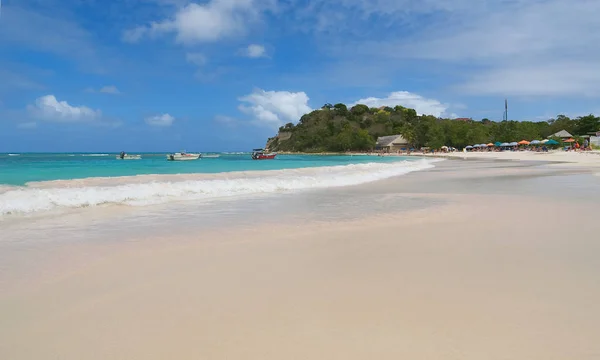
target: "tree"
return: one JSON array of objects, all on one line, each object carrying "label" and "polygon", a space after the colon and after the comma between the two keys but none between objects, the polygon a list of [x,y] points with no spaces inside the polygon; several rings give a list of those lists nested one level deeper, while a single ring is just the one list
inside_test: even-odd
[{"label": "tree", "polygon": [[576,122],[575,131],[577,135],[586,135],[590,133],[594,133],[600,130],[600,117],[597,117],[591,114],[587,115],[578,117],[575,121]]},{"label": "tree", "polygon": [[575,132],[575,128],[576,124],[575,121],[564,115],[559,115],[554,119],[550,119],[548,122],[550,126],[550,134],[548,135],[554,134],[562,130],[566,130],[568,132],[572,134]]},{"label": "tree", "polygon": [[365,114],[369,112],[369,107],[365,105],[361,104],[358,104],[351,108],[351,113],[355,115],[361,115]]},{"label": "tree", "polygon": [[561,130],[565,130],[575,135],[581,135],[600,130],[600,118],[593,115],[582,116],[575,119],[562,115],[548,121],[508,121],[496,122],[488,119],[466,122],[425,115],[418,115],[415,110],[400,106],[378,109],[372,113],[368,107],[362,104],[356,105],[349,111],[345,104],[334,104],[330,111],[316,110],[302,116],[297,125],[288,122],[278,130],[291,133],[289,139],[274,138],[269,141],[269,148],[275,151],[296,151],[313,152],[328,151],[365,150],[371,149],[379,136],[400,134],[415,148],[426,146],[436,148],[446,145],[461,148],[469,145],[492,142],[507,142],[545,138]]},{"label": "tree", "polygon": [[347,106],[341,103],[337,103],[339,104],[335,104],[333,107],[337,114],[342,115],[340,116],[345,116],[349,113],[348,112]]},{"label": "tree", "polygon": [[333,104],[327,103],[323,105],[322,108],[323,109],[329,109],[329,110],[333,108],[335,106],[331,105]]}]

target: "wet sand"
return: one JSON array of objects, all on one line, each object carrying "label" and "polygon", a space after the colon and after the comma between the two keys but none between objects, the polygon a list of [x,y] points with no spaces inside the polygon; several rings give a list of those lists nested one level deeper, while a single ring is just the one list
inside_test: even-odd
[{"label": "wet sand", "polygon": [[[33,246],[12,255],[15,262],[29,260],[29,268],[6,269],[0,297],[0,358],[5,359],[373,359],[599,359],[600,299],[597,222],[600,179],[588,167],[556,167],[533,162],[505,162],[448,160],[429,170],[364,185],[284,196],[285,204],[270,199],[265,220],[217,228],[186,227],[161,236],[140,232],[115,232],[104,242]],[[46,260],[38,263],[30,261],[41,254]],[[18,243],[11,245],[11,252],[20,247]]]}]

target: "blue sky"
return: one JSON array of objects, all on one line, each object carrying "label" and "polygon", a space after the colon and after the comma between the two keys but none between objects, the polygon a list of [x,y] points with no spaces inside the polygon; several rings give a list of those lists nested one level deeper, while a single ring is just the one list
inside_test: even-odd
[{"label": "blue sky", "polygon": [[131,0],[111,1],[89,0],[2,0],[0,22],[0,152],[20,151],[104,151],[245,150],[263,145],[282,123],[296,122],[302,114],[326,103],[366,103],[373,106],[397,104],[416,108],[419,113],[501,120],[504,98],[509,98],[509,118],[520,120],[543,120],[561,113],[574,116],[600,112],[600,47],[600,0],[413,0],[223,0],[201,1],[175,0]]}]

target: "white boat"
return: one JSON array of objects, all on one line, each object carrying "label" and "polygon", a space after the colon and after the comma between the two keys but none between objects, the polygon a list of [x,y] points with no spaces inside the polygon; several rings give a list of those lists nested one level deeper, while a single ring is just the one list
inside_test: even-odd
[{"label": "white boat", "polygon": [[201,158],[219,158],[220,156],[220,154],[203,154],[202,153]]},{"label": "white boat", "polygon": [[116,156],[116,159],[119,160],[138,160],[142,158],[141,155],[133,155],[122,153],[121,154]]},{"label": "white boat", "polygon": [[196,160],[200,158],[201,154],[197,153],[176,152],[178,153],[168,154],[167,155],[167,160],[172,161],[179,161]]}]

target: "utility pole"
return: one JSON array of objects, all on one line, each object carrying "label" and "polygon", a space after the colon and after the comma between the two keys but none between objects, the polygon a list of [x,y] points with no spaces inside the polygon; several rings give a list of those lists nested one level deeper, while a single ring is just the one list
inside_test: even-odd
[{"label": "utility pole", "polygon": [[508,119],[508,110],[507,99],[505,99],[505,108],[503,118],[504,121],[507,121]]}]

